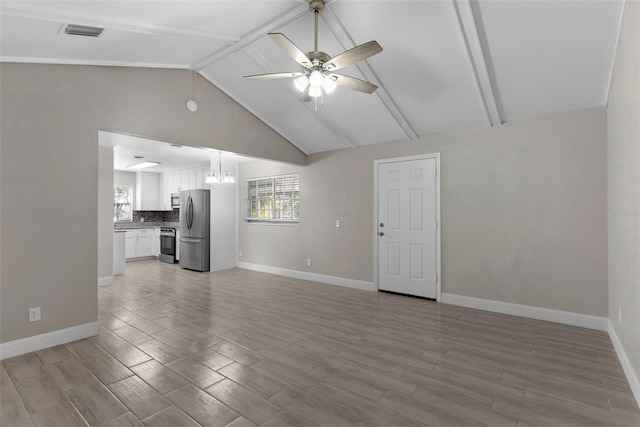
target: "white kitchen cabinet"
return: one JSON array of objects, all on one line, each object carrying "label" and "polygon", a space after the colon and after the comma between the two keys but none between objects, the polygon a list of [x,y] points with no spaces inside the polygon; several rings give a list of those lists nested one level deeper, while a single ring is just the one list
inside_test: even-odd
[{"label": "white kitchen cabinet", "polygon": [[158,203],[159,174],[144,172],[136,172],[136,210],[152,211],[159,210]]},{"label": "white kitchen cabinet", "polygon": [[176,187],[175,185],[175,181],[174,176],[175,176],[174,172],[169,172],[164,174],[166,176],[167,180],[167,191],[169,194],[169,198],[172,193],[174,193],[178,192]]},{"label": "white kitchen cabinet", "polygon": [[173,177],[173,181],[174,183],[172,188],[172,192],[174,193],[178,193],[183,190],[183,188],[181,178],[181,173],[180,171],[176,171],[171,173]]},{"label": "white kitchen cabinet", "polygon": [[158,197],[158,206],[159,210],[168,211],[172,210],[171,206],[170,191],[168,184],[168,174],[164,173],[159,176]]},{"label": "white kitchen cabinet", "polygon": [[181,191],[190,190],[191,188],[189,185],[189,174],[188,170],[183,170],[179,172],[181,177]]},{"label": "white kitchen cabinet", "polygon": [[154,255],[153,250],[153,239],[155,236],[154,229],[137,229],[136,232],[136,252],[135,250],[136,257],[146,257]]},{"label": "white kitchen cabinet", "polygon": [[156,227],[153,229],[152,244],[152,255],[157,258],[159,257],[160,251],[160,227]]},{"label": "white kitchen cabinet", "polygon": [[125,270],[126,250],[126,232],[121,230],[114,230],[113,249],[113,275],[120,275],[124,274]]},{"label": "white kitchen cabinet", "polygon": [[[159,230],[157,237],[154,228],[146,228],[144,229],[130,229],[126,230],[125,239],[125,255],[126,259],[140,258],[147,257],[151,257],[155,255],[155,238],[159,239]],[[158,253],[159,251],[159,240],[158,242]]]},{"label": "white kitchen cabinet", "polygon": [[136,257],[136,230],[127,230],[125,240],[125,255],[127,259]]},{"label": "white kitchen cabinet", "polygon": [[192,190],[197,189],[196,176],[196,169],[190,169],[186,171],[188,172],[189,185],[189,189]]},{"label": "white kitchen cabinet", "polygon": [[196,169],[196,189],[204,189],[205,185],[204,181],[206,176],[207,176],[206,169],[205,167],[201,167]]}]

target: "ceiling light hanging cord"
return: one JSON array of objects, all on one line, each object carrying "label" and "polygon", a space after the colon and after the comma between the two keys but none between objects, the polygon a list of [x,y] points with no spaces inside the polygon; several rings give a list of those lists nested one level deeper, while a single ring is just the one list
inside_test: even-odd
[{"label": "ceiling light hanging cord", "polygon": [[196,111],[198,107],[196,102],[195,99],[195,70],[192,70],[192,95],[191,99],[187,100],[186,104],[186,108],[192,113]]}]

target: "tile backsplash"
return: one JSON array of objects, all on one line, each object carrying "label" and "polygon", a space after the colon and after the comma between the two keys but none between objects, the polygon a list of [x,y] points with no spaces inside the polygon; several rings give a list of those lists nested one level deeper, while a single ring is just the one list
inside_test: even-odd
[{"label": "tile backsplash", "polygon": [[133,211],[133,218],[132,222],[141,222],[139,219],[144,218],[144,222],[179,222],[179,209],[174,209],[171,211]]}]

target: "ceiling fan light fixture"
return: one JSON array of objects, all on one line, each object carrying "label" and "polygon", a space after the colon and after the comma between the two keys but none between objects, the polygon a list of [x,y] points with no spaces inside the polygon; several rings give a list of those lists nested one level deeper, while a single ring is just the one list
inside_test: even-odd
[{"label": "ceiling fan light fixture", "polygon": [[335,80],[328,76],[326,76],[322,85],[322,87],[327,95],[333,92],[337,86]]},{"label": "ceiling fan light fixture", "polygon": [[309,79],[309,83],[312,87],[319,88],[321,87],[324,81],[324,77],[320,71],[315,70],[310,74]]},{"label": "ceiling fan light fixture", "polygon": [[309,84],[309,78],[305,75],[303,75],[294,80],[294,84],[297,90],[303,93]]},{"label": "ceiling fan light fixture", "polygon": [[321,86],[319,87],[318,87],[311,85],[309,88],[309,89],[308,93],[310,97],[315,98],[320,97],[322,94],[322,90]]},{"label": "ceiling fan light fixture", "polygon": [[318,49],[318,39],[319,17],[324,8],[324,0],[309,0],[309,8],[314,15],[314,42],[312,51],[305,53],[282,33],[268,33],[271,38],[287,55],[302,67],[301,71],[293,72],[257,74],[244,76],[245,79],[260,80],[269,79],[294,78],[294,88],[301,93],[300,100],[304,103],[312,98],[316,99],[316,112],[317,110],[317,98],[333,92],[337,86],[369,94],[373,93],[378,87],[372,83],[342,74],[337,74],[333,72],[364,60],[381,52],[383,48],[374,40],[356,46],[333,57]]}]

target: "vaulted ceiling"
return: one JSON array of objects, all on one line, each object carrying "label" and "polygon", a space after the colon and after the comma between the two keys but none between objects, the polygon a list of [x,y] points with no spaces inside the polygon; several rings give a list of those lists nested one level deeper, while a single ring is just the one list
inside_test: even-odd
[{"label": "vaulted ceiling", "polygon": [[[323,98],[323,105],[301,101],[291,79],[247,81],[243,75],[301,70],[266,34],[281,31],[304,52],[313,50],[313,17],[306,0],[207,1],[2,1],[0,8],[0,61],[178,68],[194,70],[237,101],[307,154],[471,127],[495,125],[514,119],[606,104],[624,1],[612,0],[554,0],[508,1],[468,0],[387,1],[326,0],[319,27],[319,49],[332,56],[369,40],[376,40],[384,51],[362,62],[343,69],[341,73],[369,81],[380,87],[371,95],[340,88]],[[66,23],[106,28],[99,38],[64,35]]]}]

